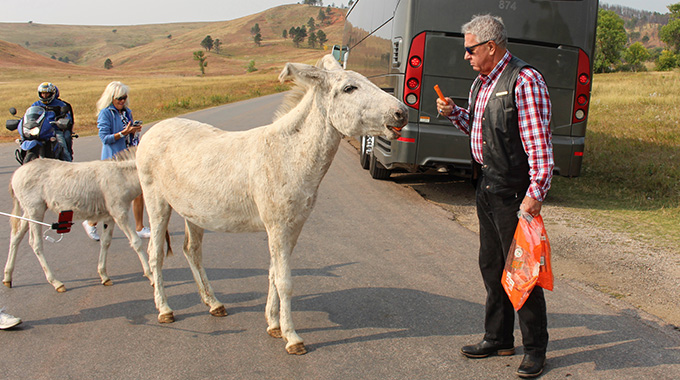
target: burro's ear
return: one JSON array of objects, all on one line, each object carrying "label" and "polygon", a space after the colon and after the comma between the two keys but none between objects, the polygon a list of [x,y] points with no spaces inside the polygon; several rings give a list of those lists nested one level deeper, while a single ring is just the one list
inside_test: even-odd
[{"label": "burro's ear", "polygon": [[293,80],[297,83],[309,86],[315,85],[325,80],[326,74],[324,70],[313,66],[297,63],[287,63],[279,76],[279,81],[282,83],[288,80]]},{"label": "burro's ear", "polygon": [[322,68],[326,70],[340,70],[343,68],[342,67],[332,54],[327,54],[317,61],[316,66],[317,67]]}]

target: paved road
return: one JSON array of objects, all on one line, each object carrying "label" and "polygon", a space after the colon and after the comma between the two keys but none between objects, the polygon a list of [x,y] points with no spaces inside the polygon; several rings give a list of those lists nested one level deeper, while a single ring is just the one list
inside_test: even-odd
[{"label": "paved road", "polygon": [[[209,379],[511,379],[522,355],[470,360],[459,355],[459,346],[479,340],[482,331],[483,287],[476,265],[477,235],[454,222],[446,212],[423,199],[409,187],[388,181],[375,181],[359,168],[356,151],[344,140],[321,187],[317,206],[303,230],[292,261],[295,289],[293,313],[298,332],[305,340],[309,353],[303,356],[286,355],[283,342],[267,336],[263,313],[266,300],[268,257],[265,233],[241,234],[206,233],[203,259],[217,296],[224,302],[230,315],[224,318],[211,317],[202,303],[181,250],[183,227],[182,219],[173,215],[170,230],[177,255],[166,260],[164,272],[168,297],[177,319],[174,324],[158,325],[150,286],[142,275],[138,260],[118,229],[111,247],[108,270],[115,286],[101,287],[96,272],[98,245],[88,239],[79,225],[58,244],[45,243],[46,257],[56,275],[69,290],[63,294],[56,293],[46,280],[26,240],[19,249],[13,289],[0,288],[0,304],[25,321],[18,329],[0,331],[0,378],[15,379]],[[635,311],[615,309],[593,294],[588,294],[558,279],[554,291],[547,295],[551,340],[545,379],[676,379],[680,377],[680,337],[652,320],[641,319]],[[187,115],[229,129],[245,129],[268,123],[281,98],[278,94]],[[99,159],[100,142],[95,136],[76,140],[76,161]],[[12,159],[12,144],[0,145],[0,188],[4,189],[17,165]],[[8,223],[0,223],[0,246],[8,247]],[[10,211],[9,197],[0,195],[0,210]],[[208,141],[202,141],[202,148],[210,149]]]}]

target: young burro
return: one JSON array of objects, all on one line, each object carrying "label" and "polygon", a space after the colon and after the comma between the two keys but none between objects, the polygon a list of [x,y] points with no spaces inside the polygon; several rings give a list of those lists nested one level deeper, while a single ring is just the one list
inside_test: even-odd
[{"label": "young burro", "polygon": [[[226,132],[199,122],[177,118],[161,121],[142,136],[137,155],[137,166],[149,216],[152,234],[149,245],[150,264],[155,284],[155,302],[161,323],[174,322],[174,316],[164,292],[162,272],[162,239],[173,209],[185,218],[186,232],[184,251],[204,302],[209,306],[211,315],[223,316],[227,314],[223,304],[216,299],[201,262],[201,247],[204,230],[231,232],[267,231],[270,252],[269,287],[265,313],[268,324],[267,332],[274,337],[283,337],[289,354],[305,354],[306,350],[302,339],[296,334],[291,316],[292,291],[290,257],[302,228],[313,208],[320,183],[329,168],[343,136],[378,135],[396,138],[409,117],[405,105],[357,73],[343,70],[332,56],[327,55],[315,66],[288,62],[278,78],[282,82],[292,78],[298,85],[281,108],[273,124],[239,132]],[[211,141],[211,149],[202,149],[198,145],[202,141]]]},{"label": "young burro", "polygon": [[[142,193],[135,163],[135,151],[120,152],[114,159],[109,160],[74,163],[48,159],[37,159],[22,166],[13,173],[10,185],[10,193],[14,202],[12,215],[20,215],[23,209],[23,217],[35,220],[42,221],[47,208],[57,213],[66,210],[72,210],[74,220],[82,220],[99,221],[106,226],[101,237],[98,270],[103,285],[113,285],[106,271],[106,260],[113,233],[113,221],[117,224],[125,234],[140,260],[145,276],[151,280],[147,256],[142,249],[142,241],[128,222],[128,213],[132,200]],[[11,233],[8,257],[4,273],[3,285],[12,288],[12,276],[18,246],[29,229],[31,234],[29,241],[44,271],[47,281],[59,292],[66,292],[64,284],[55,278],[43,255],[42,226],[37,224],[11,217]]]}]

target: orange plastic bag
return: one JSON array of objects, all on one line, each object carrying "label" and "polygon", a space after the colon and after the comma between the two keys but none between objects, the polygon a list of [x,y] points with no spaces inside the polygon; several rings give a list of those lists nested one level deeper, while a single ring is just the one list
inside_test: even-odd
[{"label": "orange plastic bag", "polygon": [[548,290],[552,290],[553,277],[550,265],[550,250],[549,243],[541,215],[528,219],[524,216],[520,216],[512,244],[509,251],[501,282],[516,311],[521,308],[536,284]]},{"label": "orange plastic bag", "polygon": [[540,231],[539,233],[542,245],[541,254],[539,260],[540,266],[537,284],[536,284],[544,289],[552,291],[553,287],[554,278],[551,266],[551,250],[549,240],[544,225],[542,217],[540,216],[535,217],[530,224],[536,231]]}]

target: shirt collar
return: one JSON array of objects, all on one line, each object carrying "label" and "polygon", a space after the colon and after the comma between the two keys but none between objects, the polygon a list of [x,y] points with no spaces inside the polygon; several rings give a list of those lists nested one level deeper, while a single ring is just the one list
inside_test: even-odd
[{"label": "shirt collar", "polygon": [[500,75],[512,57],[512,56],[507,49],[503,57],[497,64],[491,72],[487,75],[480,74],[479,77],[483,84],[487,84],[492,82],[496,80]]}]

